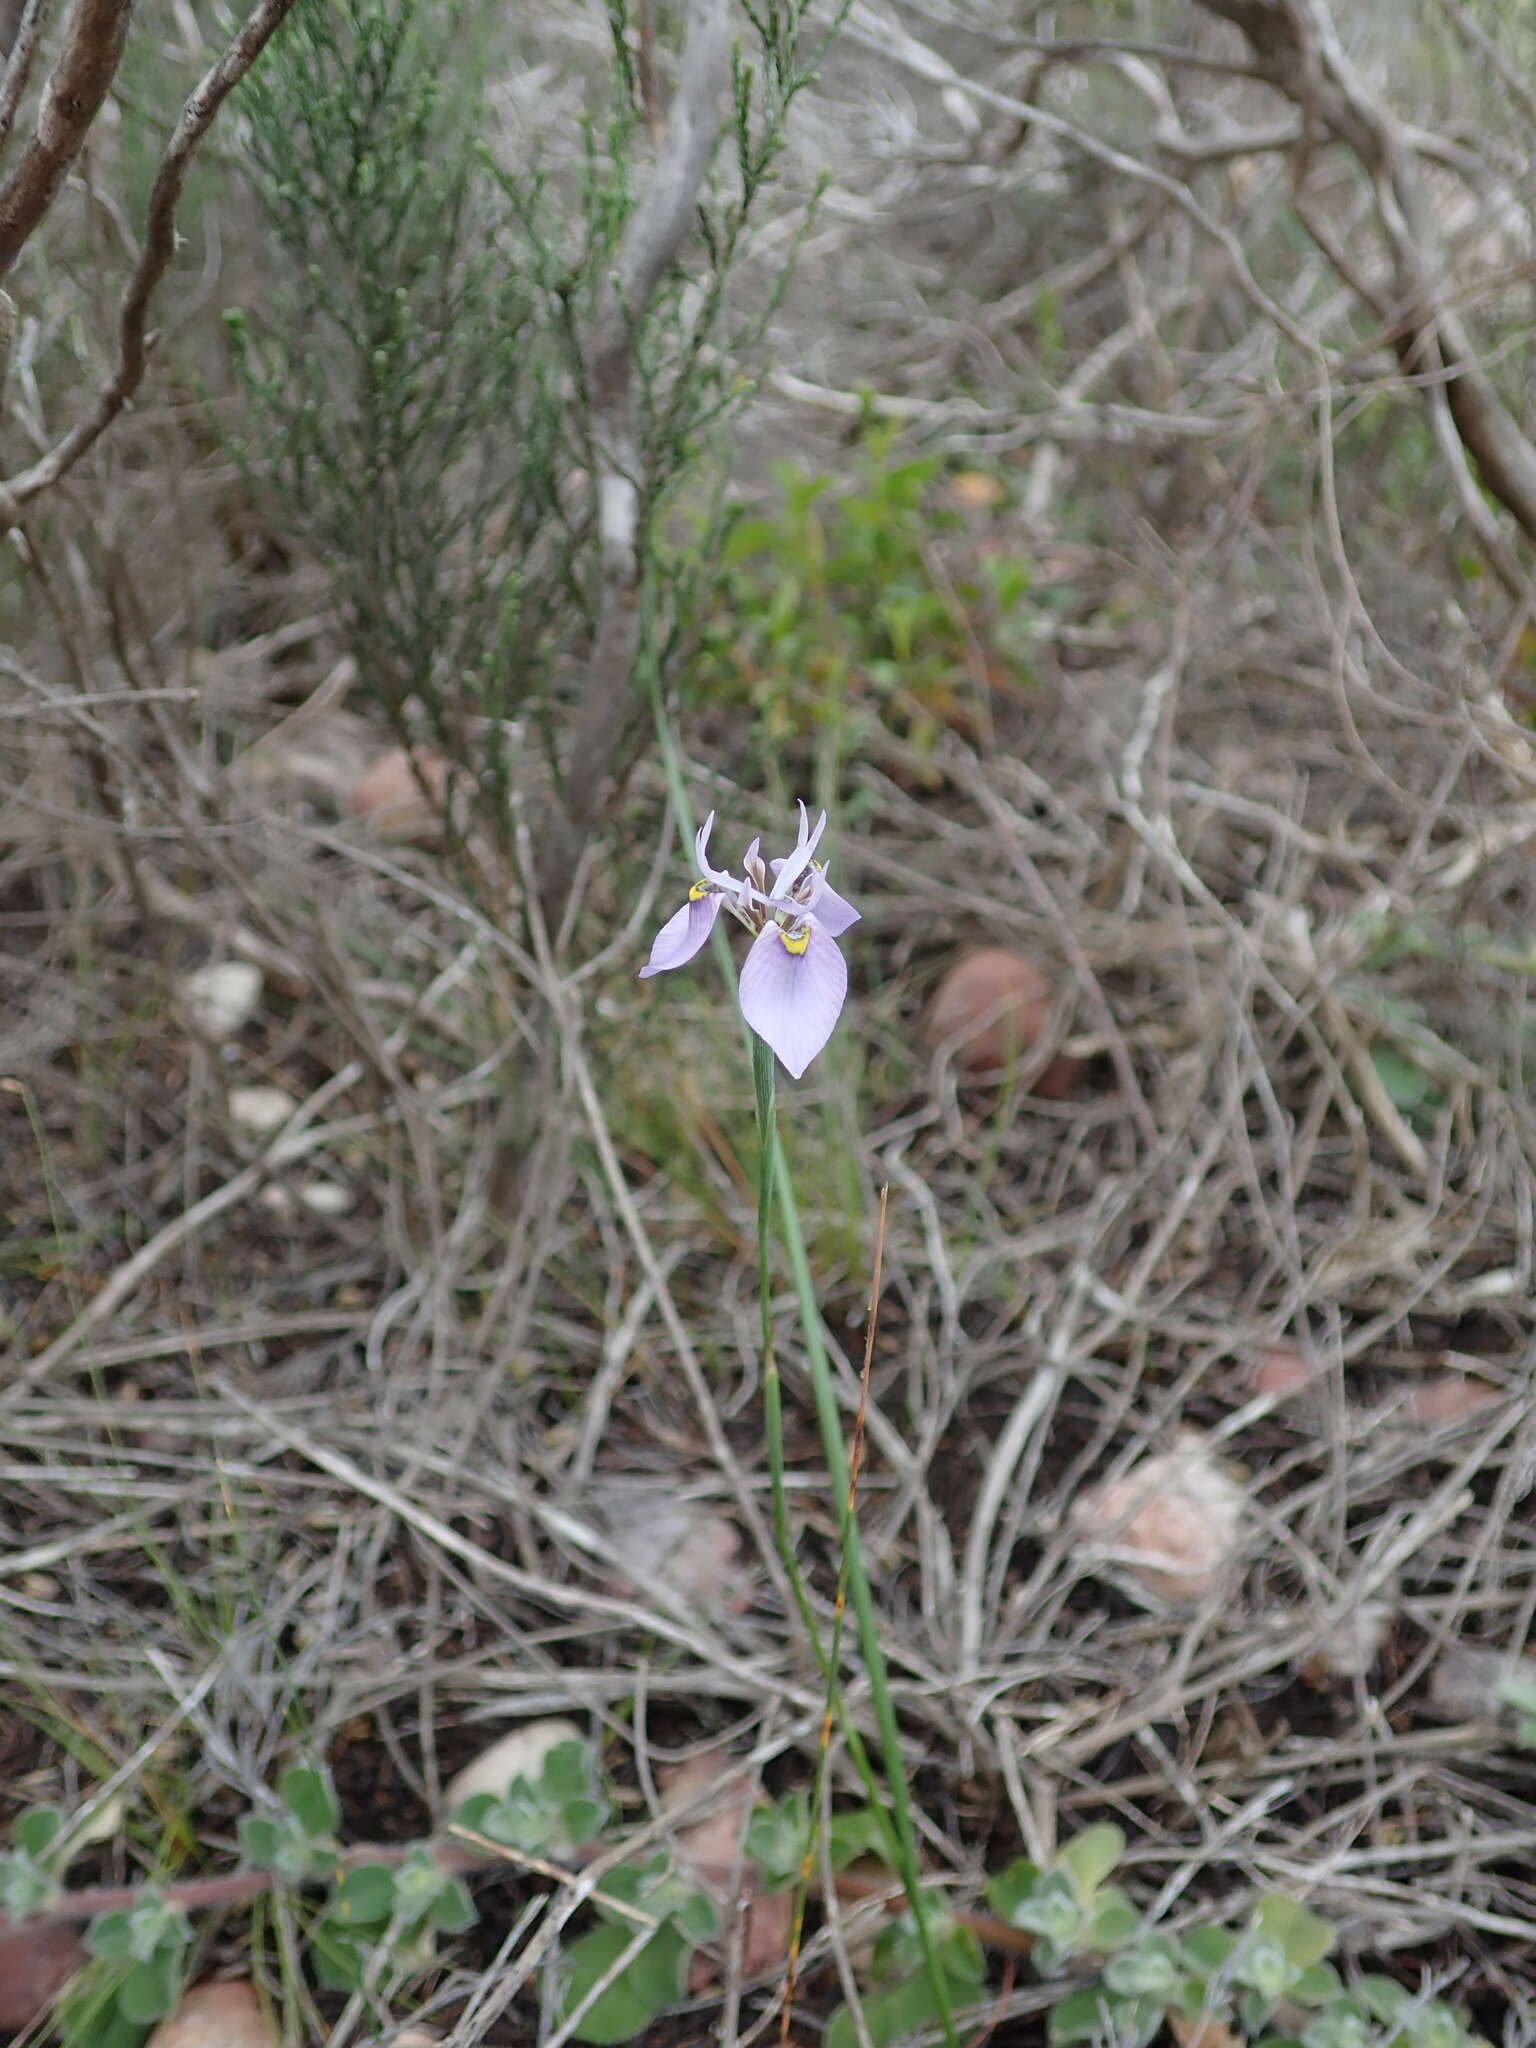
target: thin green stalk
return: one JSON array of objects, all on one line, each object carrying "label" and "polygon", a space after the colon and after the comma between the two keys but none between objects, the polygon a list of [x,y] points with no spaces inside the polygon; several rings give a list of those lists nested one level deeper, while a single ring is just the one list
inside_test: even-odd
[{"label": "thin green stalk", "polygon": [[888,1189],[882,1187],[875,1245],[859,1398],[849,1456],[849,1477],[839,1534],[839,1560],[827,1676],[816,1768],[808,1814],[807,1838],[792,1913],[781,2047],[787,2042],[794,1983],[813,1871],[816,1829],[824,1808],[831,1749],[831,1734],[841,1695],[836,1676],[840,1670],[848,1584],[848,1534],[856,1519],[858,1482],[861,1474],[868,1396],[878,1312],[887,1210]]},{"label": "thin green stalk", "polygon": [[[907,1894],[949,2048],[958,2048],[948,1985],[935,1947],[928,1906],[919,1878],[916,1838],[906,1780],[900,1734],[856,1519],[845,1515],[844,1558],[876,1720],[896,1831],[896,1866]],[[846,1502],[849,1493],[848,1468],[830,1362],[787,1157],[775,1128],[773,1153],[780,1226],[790,1261],[812,1389],[824,1451],[835,1494]]]}]

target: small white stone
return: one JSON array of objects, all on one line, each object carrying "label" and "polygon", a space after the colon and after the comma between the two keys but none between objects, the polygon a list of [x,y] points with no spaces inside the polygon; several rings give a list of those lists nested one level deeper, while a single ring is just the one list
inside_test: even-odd
[{"label": "small white stone", "polygon": [[230,1088],[228,1095],[228,1109],[233,1123],[257,1135],[267,1135],[283,1126],[299,1108],[296,1098],[280,1087],[269,1085],[250,1085]]},{"label": "small white stone", "polygon": [[264,987],[261,969],[247,961],[212,962],[185,975],[179,984],[180,999],[190,1025],[202,1037],[217,1044],[237,1033],[254,1013]]},{"label": "small white stone", "polygon": [[278,2048],[278,2036],[264,2013],[258,1996],[251,1984],[243,1980],[202,1984],[184,1992],[174,2013],[156,2027],[145,2048]]},{"label": "small white stone", "polygon": [[345,1215],[355,1206],[356,1197],[350,1188],[339,1183],[324,1180],[303,1183],[296,1190],[299,1202],[313,1214],[330,1217]]},{"label": "small white stone", "polygon": [[1386,1602],[1365,1600],[1323,1633],[1318,1644],[1318,1652],[1333,1675],[1342,1678],[1365,1677],[1376,1662],[1392,1619],[1392,1609]]}]

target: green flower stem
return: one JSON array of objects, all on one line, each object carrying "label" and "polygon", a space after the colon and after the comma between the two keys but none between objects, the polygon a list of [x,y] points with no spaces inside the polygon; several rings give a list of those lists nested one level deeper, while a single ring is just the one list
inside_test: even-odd
[{"label": "green flower stem", "polygon": [[[919,1879],[917,1848],[899,1728],[870,1585],[864,1563],[856,1518],[844,1508],[843,1558],[877,1725],[896,1833],[896,1868],[901,1875],[923,1950],[926,1968],[949,2048],[958,2048],[948,1984],[934,1944],[927,1899]],[[789,1255],[813,1398],[834,1495],[849,1505],[848,1465],[831,1367],[787,1157],[775,1131],[773,1149],[780,1229]]]},{"label": "green flower stem", "polygon": [[[773,1053],[761,1039],[752,1037],[752,1053],[759,1136],[758,1243],[763,1341],[764,1408],[776,1539],[831,1695],[835,1693],[848,1747],[879,1816],[917,1928],[928,1975],[949,2048],[958,2048],[948,1984],[938,1957],[920,1875],[900,1734],[850,1492],[848,1458],[790,1169],[777,1128]],[[781,1231],[788,1249],[819,1427],[835,1499],[840,1503],[842,1551],[840,1563],[852,1600],[877,1723],[894,1831],[889,1828],[880,1786],[861,1741],[847,1717],[838,1680],[836,1644],[830,1654],[823,1649],[798,1569],[788,1517],[784,1480],[782,1390],[771,1334],[771,1232],[775,1191]],[[813,1803],[810,1822],[815,1825],[820,1803]]]}]

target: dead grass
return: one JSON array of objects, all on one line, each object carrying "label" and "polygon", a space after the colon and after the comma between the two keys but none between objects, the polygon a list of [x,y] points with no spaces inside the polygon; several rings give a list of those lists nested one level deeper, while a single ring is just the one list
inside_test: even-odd
[{"label": "dead grass", "polygon": [[[1490,2029],[1536,2035],[1535,1766],[1488,1722],[1436,1716],[1427,1677],[1455,1645],[1521,1652],[1533,1620],[1533,1163],[1526,983],[1535,925],[1536,751],[1504,703],[1521,617],[1449,564],[1437,508],[1340,475],[1340,509],[1295,486],[1278,412],[1198,472],[1172,461],[1161,521],[1114,446],[1076,452],[1066,488],[1011,533],[1035,553],[1033,674],[988,698],[989,747],[951,733],[927,753],[880,729],[845,771],[839,882],[861,905],[849,1023],[787,1113],[842,1391],[853,1409],[875,1190],[892,1190],[862,1518],[932,1863],[963,1896],[1017,1847],[1038,1855],[1100,1815],[1129,1828],[1136,1893],[1170,1914],[1286,1886],[1340,1920],[1348,1949],[1444,1973]],[[747,1072],[708,976],[639,989],[633,971],[676,878],[659,774],[632,783],[565,944],[523,935],[531,869],[381,840],[304,778],[239,763],[274,726],[347,760],[387,742],[363,704],[334,704],[342,657],[313,570],[269,553],[231,475],[177,467],[171,406],[124,431],[89,491],[101,522],[72,539],[73,506],[29,534],[54,621],[7,653],[0,688],[0,935],[8,993],[0,1047],[6,1368],[0,1399],[0,1655],[7,1806],[127,1794],[103,1872],[232,1856],[234,1816],[305,1742],[330,1756],[355,1834],[399,1840],[428,1824],[445,1780],[504,1718],[568,1712],[588,1722],[643,1818],[664,1765],[727,1742],[776,1788],[805,1781],[821,1707],[769,1539],[760,1428]],[[1187,1613],[1147,1612],[1089,1567],[1066,1516],[1085,1485],[1166,1446],[1193,1425],[1238,1466],[1249,1498],[1238,1593]],[[963,1087],[917,1025],[940,964],[970,939],[1020,947],[1058,975],[1058,1038],[1091,1063],[1083,1092],[1059,1103]],[[528,2040],[542,1942],[571,1899],[509,1884],[487,1894],[486,1940],[421,1990],[456,2043]],[[637,1529],[682,1505],[735,1526],[753,1595],[680,1586],[666,1559],[636,1570]],[[778,1316],[802,1548],[828,1601],[834,1540],[786,1285]],[[189,1032],[175,987],[191,966],[237,957],[264,972],[251,1020],[220,1046]],[[689,759],[695,797],[747,830],[768,821],[735,742],[710,740]],[[1444,1428],[1405,1420],[1405,1396],[1447,1362],[1485,1377],[1500,1398]],[[275,1138],[231,1123],[229,1088],[282,1086],[300,1107]],[[1279,1343],[1320,1368],[1302,1396],[1252,1397],[1246,1373]],[[1322,1647],[1380,1605],[1382,1654],[1352,1677],[1328,1671]],[[810,1950],[807,2013],[835,1998],[835,1919]],[[729,1978],[725,2038],[756,2039],[766,1995]],[[994,2040],[1038,2040],[1038,1988],[1008,1994]],[[246,1954],[248,1921],[208,1929],[209,1962]],[[299,1937],[280,1921],[257,1944],[274,1979]],[[698,2040],[721,2012],[712,1996],[663,2037]],[[808,718],[785,749],[787,777],[815,766]],[[344,1214],[305,1208],[314,1179],[345,1190]]]}]

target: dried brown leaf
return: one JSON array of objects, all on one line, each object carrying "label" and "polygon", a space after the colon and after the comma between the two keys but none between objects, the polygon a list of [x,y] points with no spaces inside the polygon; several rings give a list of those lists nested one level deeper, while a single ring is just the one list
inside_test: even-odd
[{"label": "dried brown leaf", "polygon": [[1133,1592],[1158,1600],[1195,1601],[1215,1593],[1228,1583],[1240,1540],[1247,1497],[1197,1432],[1181,1431],[1174,1449],[1153,1455],[1122,1477],[1107,1480],[1081,1494],[1069,1510],[1069,1522],[1093,1562],[1115,1567]]},{"label": "dried brown leaf", "polygon": [[0,1927],[0,2031],[21,2031],[35,2023],[86,1957],[77,1930],[65,1923],[44,1921],[11,1928]]}]

